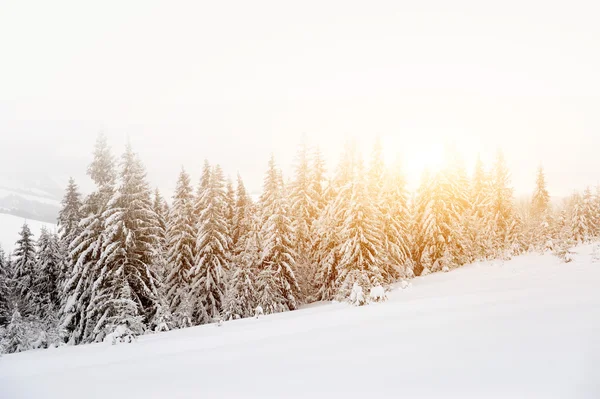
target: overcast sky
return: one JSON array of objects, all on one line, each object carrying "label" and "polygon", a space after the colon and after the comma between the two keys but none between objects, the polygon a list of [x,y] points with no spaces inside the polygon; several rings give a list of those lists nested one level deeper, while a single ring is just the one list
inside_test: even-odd
[{"label": "overcast sky", "polygon": [[204,158],[220,163],[229,175],[240,171],[251,190],[259,191],[269,155],[273,151],[284,170],[289,172],[296,146],[304,132],[310,143],[319,145],[332,165],[336,162],[346,137],[355,137],[369,149],[376,134],[382,138],[389,161],[399,152],[403,156],[409,178],[416,181],[424,165],[434,164],[445,141],[456,143],[470,166],[478,153],[487,161],[502,147],[512,171],[513,183],[518,193],[530,192],[538,164],[545,165],[551,194],[562,195],[600,181],[600,33],[598,1],[308,1],[63,1],[0,0],[0,175],[13,175],[18,171],[35,171],[62,179],[71,174],[82,180],[97,132],[104,131],[119,152],[128,136],[147,166],[151,181],[170,193],[182,164],[197,178]]}]

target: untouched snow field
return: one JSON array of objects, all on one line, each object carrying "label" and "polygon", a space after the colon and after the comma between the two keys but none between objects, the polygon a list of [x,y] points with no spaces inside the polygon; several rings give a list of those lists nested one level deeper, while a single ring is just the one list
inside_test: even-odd
[{"label": "untouched snow field", "polygon": [[0,398],[111,398],[443,398],[600,398],[600,264],[592,261],[592,246],[577,247],[574,263],[562,264],[552,255],[526,255],[507,262],[496,261],[470,265],[448,273],[439,273],[412,280],[412,286],[403,290],[399,285],[390,293],[388,302],[356,308],[343,304],[317,304],[294,312],[200,327],[141,337],[136,343],[113,346],[102,344],[34,351],[0,357]]},{"label": "untouched snow field", "polygon": [[34,236],[33,238],[37,240],[39,237],[42,226],[46,226],[51,231],[55,231],[57,225],[33,220],[27,220],[24,218],[12,215],[4,214],[0,213],[0,246],[4,249],[6,253],[12,252],[13,249],[16,242],[19,238],[19,234],[25,221],[28,224]]}]

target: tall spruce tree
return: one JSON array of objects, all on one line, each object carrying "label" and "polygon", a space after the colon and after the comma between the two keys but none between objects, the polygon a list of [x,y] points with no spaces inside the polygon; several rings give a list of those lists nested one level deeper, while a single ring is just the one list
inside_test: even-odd
[{"label": "tall spruce tree", "polygon": [[494,227],[494,236],[495,240],[494,245],[497,256],[505,256],[506,251],[511,252],[518,226],[515,216],[513,201],[513,190],[510,186],[510,174],[508,169],[502,152],[499,150],[494,166],[492,176],[492,191],[490,205],[490,209]]},{"label": "tall spruce tree", "polygon": [[81,207],[81,219],[77,233],[69,244],[69,257],[72,262],[72,268],[67,276],[61,300],[60,325],[62,335],[64,340],[71,344],[77,344],[83,342],[90,342],[95,324],[90,315],[96,310],[90,306],[95,288],[94,283],[98,277],[101,269],[98,261],[102,252],[104,233],[104,220],[103,216],[114,193],[116,181],[116,173],[114,169],[114,159],[104,134],[99,134],[95,146],[93,160],[89,167],[87,172],[96,185],[96,190],[87,197]]},{"label": "tall spruce tree", "polygon": [[339,235],[341,245],[340,250],[340,260],[338,266],[337,297],[341,300],[348,300],[356,282],[365,292],[369,292],[372,287],[386,283],[382,268],[382,259],[380,255],[385,253],[385,246],[381,226],[382,217],[376,202],[369,198],[368,191],[369,184],[365,180],[360,159],[358,160],[352,182],[346,189],[349,189],[350,199],[348,206],[344,209],[342,218],[343,222]]},{"label": "tall spruce tree", "polygon": [[256,213],[253,214],[249,212],[244,223],[244,233],[237,241],[235,254],[231,272],[231,276],[227,285],[223,313],[225,319],[235,319],[249,317],[253,315],[258,303],[257,280],[257,276],[260,272],[261,262],[260,219]]},{"label": "tall spruce tree", "polygon": [[192,306],[189,294],[189,274],[195,262],[195,250],[196,232],[194,210],[194,195],[189,176],[182,167],[177,183],[170,212],[167,234],[168,250],[167,255],[168,271],[165,282],[166,298],[176,326],[181,327],[188,327],[192,325]]},{"label": "tall spruce tree", "polygon": [[24,223],[20,232],[20,237],[16,244],[13,256],[13,262],[12,285],[16,299],[16,308],[23,317],[31,316],[37,316],[39,300],[34,289],[36,269],[36,251],[34,237],[27,223]]},{"label": "tall spruce tree", "polygon": [[33,289],[39,299],[39,304],[40,308],[38,313],[41,317],[46,316],[52,319],[52,323],[56,322],[57,313],[60,305],[60,296],[62,292],[60,284],[61,271],[64,269],[63,265],[65,260],[61,248],[59,239],[57,235],[50,232],[45,228],[42,228],[37,244],[38,249],[37,253],[36,272],[33,284]]},{"label": "tall spruce tree", "polygon": [[532,197],[532,214],[535,219],[540,220],[545,216],[549,209],[550,197],[547,189],[546,184],[545,176],[543,168],[540,166],[537,171],[536,184],[535,190]]},{"label": "tall spruce tree", "polygon": [[337,294],[339,279],[339,265],[341,258],[341,251],[342,239],[340,235],[345,221],[344,217],[351,203],[351,196],[357,159],[355,142],[347,142],[333,178],[324,193],[326,204],[314,225],[313,250],[313,261],[317,266],[317,271],[315,279],[316,285],[315,300],[332,300]]},{"label": "tall spruce tree", "polygon": [[81,210],[82,206],[81,195],[77,186],[73,178],[69,178],[68,185],[66,191],[61,203],[62,207],[59,213],[58,222],[59,233],[64,242],[69,243],[79,232],[79,224],[82,218],[82,214]]},{"label": "tall spruce tree", "polygon": [[408,194],[406,188],[406,182],[403,174],[400,160],[398,157],[393,169],[387,172],[384,185],[382,189],[382,205],[381,209],[382,217],[382,222],[381,226],[382,230],[385,249],[389,266],[382,269],[387,283],[391,282],[399,277],[407,277],[413,275],[412,264],[410,261],[411,253],[410,254],[411,242],[409,227],[410,219],[408,204]]},{"label": "tall spruce tree", "polygon": [[11,294],[9,283],[11,275],[11,271],[9,269],[8,259],[6,257],[4,250],[0,246],[0,327],[4,326],[9,322],[11,315],[11,302],[12,292]]},{"label": "tall spruce tree", "polygon": [[261,229],[262,243],[261,271],[259,275],[258,288],[261,293],[259,303],[265,311],[270,312],[281,310],[296,310],[299,304],[300,289],[295,275],[296,265],[296,258],[294,238],[290,216],[290,210],[285,193],[281,174],[276,166],[273,154],[270,159],[268,168],[264,181],[264,188],[260,200],[260,210],[262,218],[262,225]]},{"label": "tall spruce tree", "polygon": [[317,202],[316,193],[314,192],[315,186],[311,180],[311,175],[309,154],[309,150],[305,141],[303,141],[296,156],[295,175],[290,187],[289,196],[292,224],[295,236],[295,244],[297,272],[296,275],[301,290],[302,298],[307,298],[312,295],[312,289],[315,270],[312,265],[311,256],[311,233],[312,225],[317,215]]},{"label": "tall spruce tree", "polygon": [[159,230],[157,217],[152,206],[151,192],[146,181],[146,174],[141,162],[128,144],[121,160],[120,184],[103,215],[104,226],[102,251],[99,261],[101,267],[100,274],[94,282],[95,289],[91,305],[91,315],[95,323],[94,328],[90,332],[90,339],[96,341],[102,340],[110,334],[117,334],[128,339],[143,332],[142,323],[150,324],[160,306],[158,289],[159,285],[158,277],[152,266],[157,245],[159,241]]},{"label": "tall spruce tree", "polygon": [[229,268],[231,240],[227,217],[227,197],[224,185],[224,179],[222,169],[217,165],[207,173],[203,173],[196,209],[199,209],[197,228],[198,233],[195,250],[196,256],[194,265],[190,271],[191,297],[194,302],[194,321],[198,324],[209,323],[218,319],[223,308],[227,273]]}]

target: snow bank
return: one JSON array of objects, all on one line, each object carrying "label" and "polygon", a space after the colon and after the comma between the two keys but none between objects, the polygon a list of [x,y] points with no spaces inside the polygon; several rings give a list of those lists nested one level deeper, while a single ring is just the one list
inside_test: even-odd
[{"label": "snow bank", "polygon": [[553,255],[526,255],[503,263],[485,262],[414,279],[410,290],[392,290],[387,301],[376,306],[356,307],[340,304],[325,303],[293,312],[225,322],[220,328],[205,326],[139,337],[135,344],[114,346],[99,344],[43,350],[7,355],[0,359],[0,398],[94,399],[145,398],[371,398],[600,398],[600,341],[597,336],[600,329],[600,267],[592,261],[592,246],[577,248],[570,263],[565,264]]}]

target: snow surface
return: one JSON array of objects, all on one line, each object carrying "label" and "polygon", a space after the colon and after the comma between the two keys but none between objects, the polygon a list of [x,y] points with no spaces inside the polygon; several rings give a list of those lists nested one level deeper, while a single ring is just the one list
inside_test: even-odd
[{"label": "snow surface", "polygon": [[24,223],[27,222],[36,240],[39,237],[42,227],[45,226],[51,231],[56,231],[56,225],[32,220],[27,220],[21,217],[7,214],[0,213],[0,245],[7,253],[12,251],[16,242],[19,238],[19,233]]},{"label": "snow surface", "polygon": [[400,284],[389,293],[387,302],[358,307],[341,304],[324,303],[283,314],[224,322],[222,326],[210,325],[141,337],[134,344],[100,344],[25,352],[0,358],[0,398],[129,398],[530,398],[600,398],[600,264],[592,262],[592,245],[576,248],[573,262],[565,265],[552,255],[527,255],[510,260],[474,264],[446,273],[437,273],[412,280],[412,289],[401,289]]}]

